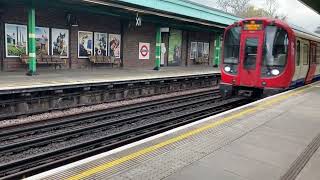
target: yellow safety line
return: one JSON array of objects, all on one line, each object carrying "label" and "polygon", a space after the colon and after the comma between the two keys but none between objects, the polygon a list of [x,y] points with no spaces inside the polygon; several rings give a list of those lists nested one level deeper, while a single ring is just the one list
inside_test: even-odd
[{"label": "yellow safety line", "polygon": [[204,131],[218,126],[233,120],[241,117],[248,114],[253,113],[262,108],[269,106],[286,99],[292,96],[297,95],[307,90],[312,88],[312,86],[308,86],[301,89],[293,91],[293,92],[279,96],[269,100],[266,102],[261,103],[257,106],[247,109],[232,115],[224,118],[220,120],[199,128],[188,132],[155,145],[146,148],[115,160],[106,163],[85,171],[81,172],[78,174],[74,176],[68,178],[68,180],[79,180],[90,176],[97,173],[101,172],[130,160],[134,159],[138,157],[154,151],[163,147],[174,143],[185,139],[189,137],[200,133]]}]

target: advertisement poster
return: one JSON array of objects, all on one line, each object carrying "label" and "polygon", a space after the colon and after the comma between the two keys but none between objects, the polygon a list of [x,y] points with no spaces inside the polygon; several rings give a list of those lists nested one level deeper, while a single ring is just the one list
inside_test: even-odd
[{"label": "advertisement poster", "polygon": [[109,34],[109,56],[116,57],[116,58],[120,58],[120,54],[121,42],[121,35],[119,34]]},{"label": "advertisement poster", "polygon": [[91,56],[93,51],[93,34],[92,32],[84,31],[78,31],[78,58],[88,58],[88,56]]},{"label": "advertisement poster", "polygon": [[139,59],[142,60],[148,60],[150,57],[150,43],[143,43],[139,42]]},{"label": "advertisement poster", "polygon": [[204,43],[203,42],[199,42],[198,41],[197,46],[198,53],[197,53],[199,58],[203,57],[203,55]]},{"label": "advertisement poster", "polygon": [[190,59],[194,59],[197,58],[197,42],[191,42],[190,55]]},{"label": "advertisement poster", "polygon": [[52,32],[52,55],[59,56],[63,58],[68,58],[69,54],[68,49],[69,51],[69,31],[66,29],[54,29],[53,27]]},{"label": "advertisement poster", "polygon": [[180,64],[181,60],[181,54],[182,36],[182,31],[180,30],[176,30],[172,29],[173,30],[170,30],[169,46],[169,50],[168,65],[176,65]]},{"label": "advertisement poster", "polygon": [[97,56],[107,56],[107,33],[101,33],[95,32],[94,35],[94,55]]},{"label": "advertisement poster", "polygon": [[27,26],[21,25],[9,24],[5,24],[5,39],[6,53],[6,57],[18,57],[24,54],[27,54]]},{"label": "advertisement poster", "polygon": [[45,55],[49,55],[49,28],[40,27],[36,27],[35,29],[36,41],[36,53],[37,55],[41,54]]},{"label": "advertisement poster", "polygon": [[209,58],[209,55],[210,47],[209,43],[204,43],[203,53],[203,57],[207,59]]}]

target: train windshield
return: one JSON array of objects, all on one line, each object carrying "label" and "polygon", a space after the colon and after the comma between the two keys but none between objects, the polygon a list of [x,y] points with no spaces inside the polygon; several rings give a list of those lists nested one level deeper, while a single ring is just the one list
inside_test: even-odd
[{"label": "train windshield", "polygon": [[288,50],[288,36],[287,32],[283,29],[275,26],[267,26],[265,30],[265,43],[263,53],[263,65],[266,66],[284,66],[286,65]]},{"label": "train windshield", "polygon": [[229,64],[237,64],[239,61],[240,40],[240,35],[241,27],[233,27],[226,32],[224,43],[224,63]]}]

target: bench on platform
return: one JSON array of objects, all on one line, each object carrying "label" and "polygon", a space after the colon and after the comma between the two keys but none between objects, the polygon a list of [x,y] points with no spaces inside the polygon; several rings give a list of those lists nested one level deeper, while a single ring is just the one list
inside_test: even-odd
[{"label": "bench on platform", "polygon": [[93,64],[111,64],[112,68],[115,65],[117,65],[117,67],[120,67],[120,59],[115,59],[115,57],[109,56],[89,56],[89,61]]},{"label": "bench on platform", "polygon": [[194,62],[196,63],[194,64],[208,64],[209,66],[209,58],[205,57],[197,57],[199,58],[195,58]]},{"label": "bench on platform", "polygon": [[[48,55],[43,55],[41,54],[36,56],[36,63],[39,64],[46,64],[50,65],[51,64],[55,65],[55,70],[58,64],[61,68],[61,64],[62,65],[67,63],[66,59],[63,59],[59,56],[52,55],[54,56]],[[22,62],[22,63],[27,64],[29,64],[29,56],[27,55],[21,55],[20,58]]]}]

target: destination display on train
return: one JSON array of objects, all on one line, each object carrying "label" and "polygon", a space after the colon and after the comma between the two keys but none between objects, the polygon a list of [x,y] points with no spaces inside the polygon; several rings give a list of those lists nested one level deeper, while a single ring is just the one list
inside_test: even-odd
[{"label": "destination display on train", "polygon": [[245,21],[244,24],[244,30],[248,30],[253,31],[261,30],[263,29],[263,25],[262,21],[256,21],[252,20],[250,21]]}]

